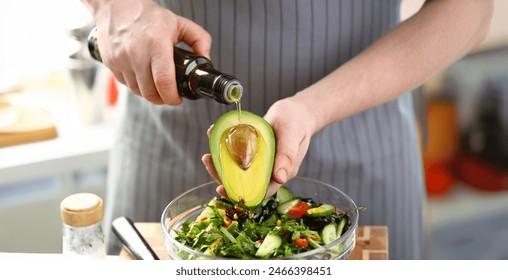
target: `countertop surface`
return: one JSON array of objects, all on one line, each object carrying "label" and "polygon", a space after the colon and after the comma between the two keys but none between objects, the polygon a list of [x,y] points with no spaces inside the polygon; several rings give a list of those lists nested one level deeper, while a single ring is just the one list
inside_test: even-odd
[{"label": "countertop surface", "polygon": [[[389,258],[388,245],[388,228],[385,226],[359,226],[356,245],[348,260],[386,260]],[[167,260],[169,257],[164,246],[162,231],[161,227],[159,223],[135,223],[135,226],[161,260]],[[131,255],[125,250],[120,251],[120,259],[133,259]]]}]

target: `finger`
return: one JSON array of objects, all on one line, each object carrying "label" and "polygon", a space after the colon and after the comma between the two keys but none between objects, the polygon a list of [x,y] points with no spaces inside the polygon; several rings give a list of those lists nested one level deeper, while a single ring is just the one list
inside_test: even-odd
[{"label": "finger", "polygon": [[123,72],[123,77],[126,82],[126,86],[133,92],[137,95],[141,95],[135,74],[133,71],[125,71],[127,72]]},{"label": "finger", "polygon": [[265,199],[267,199],[274,195],[278,190],[280,187],[282,185],[273,181],[269,184],[268,188],[267,193],[265,197]]},{"label": "finger", "polygon": [[164,103],[163,99],[161,98],[153,81],[153,77],[151,72],[151,68],[150,64],[145,64],[143,65],[138,65],[139,69],[143,69],[137,76],[137,82],[139,86],[141,94],[144,98],[153,103],[159,105]]},{"label": "finger", "polygon": [[230,200],[228,196],[227,195],[227,194],[223,185],[219,185],[216,189],[216,192],[223,197],[229,200]]},{"label": "finger", "polygon": [[174,63],[167,63],[173,60],[173,52],[172,45],[171,41],[168,41],[167,46],[154,54],[151,59],[151,70],[153,78],[154,83],[159,95],[164,102],[169,105],[178,105],[182,103],[182,99],[178,92],[176,83]]},{"label": "finger", "polygon": [[[127,78],[122,74],[121,73],[122,77],[122,79],[125,83],[123,84],[128,87],[127,82],[126,83]],[[141,94],[133,91],[131,90],[128,91],[138,96],[141,96]]]},{"label": "finger", "polygon": [[210,34],[204,29],[200,26],[194,22],[188,19],[183,17],[179,17],[178,24],[179,32],[180,36],[179,41],[182,41],[192,48],[193,52],[199,55],[201,55],[209,58],[210,51],[211,45],[212,40]]},{"label": "finger", "polygon": [[207,130],[207,135],[209,139],[210,137],[210,135],[214,125],[213,123]]},{"label": "finger", "polygon": [[276,182],[280,184],[284,184],[292,173],[294,167],[296,163],[296,159],[299,147],[299,143],[296,141],[294,141],[292,137],[285,137],[277,137],[277,139],[282,139],[277,143],[276,152],[274,165],[273,172],[273,178]]},{"label": "finger", "polygon": [[113,74],[118,82],[124,85],[126,85],[126,82],[124,77],[122,73],[120,72],[113,72]]},{"label": "finger", "polygon": [[221,181],[217,173],[213,164],[213,160],[212,159],[211,154],[206,154],[202,156],[202,161],[207,171],[217,182],[221,183]]}]

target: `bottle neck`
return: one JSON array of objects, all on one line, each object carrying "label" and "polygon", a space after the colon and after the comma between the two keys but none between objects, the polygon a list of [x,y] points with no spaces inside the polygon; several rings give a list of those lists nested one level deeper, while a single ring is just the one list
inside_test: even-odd
[{"label": "bottle neck", "polygon": [[228,75],[223,75],[218,77],[215,84],[214,89],[217,93],[215,96],[219,97],[220,95],[220,100],[217,101],[228,104],[239,102],[243,94],[243,88],[241,84],[235,77]]},{"label": "bottle neck", "polygon": [[238,79],[230,75],[224,74],[213,68],[209,67],[197,67],[189,76],[189,85],[192,91],[198,93],[199,95],[211,97],[219,103],[228,104],[239,102],[243,94],[243,88]]}]

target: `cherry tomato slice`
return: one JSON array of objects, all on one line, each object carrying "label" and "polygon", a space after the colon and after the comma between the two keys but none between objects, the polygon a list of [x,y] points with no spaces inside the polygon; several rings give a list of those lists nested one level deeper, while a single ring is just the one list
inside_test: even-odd
[{"label": "cherry tomato slice", "polygon": [[298,238],[294,240],[294,244],[299,247],[306,248],[308,247],[308,243],[306,239],[304,238]]},{"label": "cherry tomato slice", "polygon": [[287,214],[296,218],[300,218],[305,215],[308,209],[309,209],[309,205],[305,202],[300,202],[297,204],[287,212]]}]

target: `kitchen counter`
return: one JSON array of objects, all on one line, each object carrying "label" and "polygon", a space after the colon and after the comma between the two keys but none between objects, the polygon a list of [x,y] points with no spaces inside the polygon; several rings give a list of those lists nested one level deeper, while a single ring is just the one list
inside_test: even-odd
[{"label": "kitchen counter", "polygon": [[[389,256],[388,249],[388,228],[385,226],[358,226],[358,233],[356,241],[356,245],[348,260],[387,260]],[[169,257],[165,249],[161,227],[159,223],[134,223],[137,229],[161,260],[168,260]],[[120,252],[120,259],[132,260],[133,258],[125,249]]]}]

